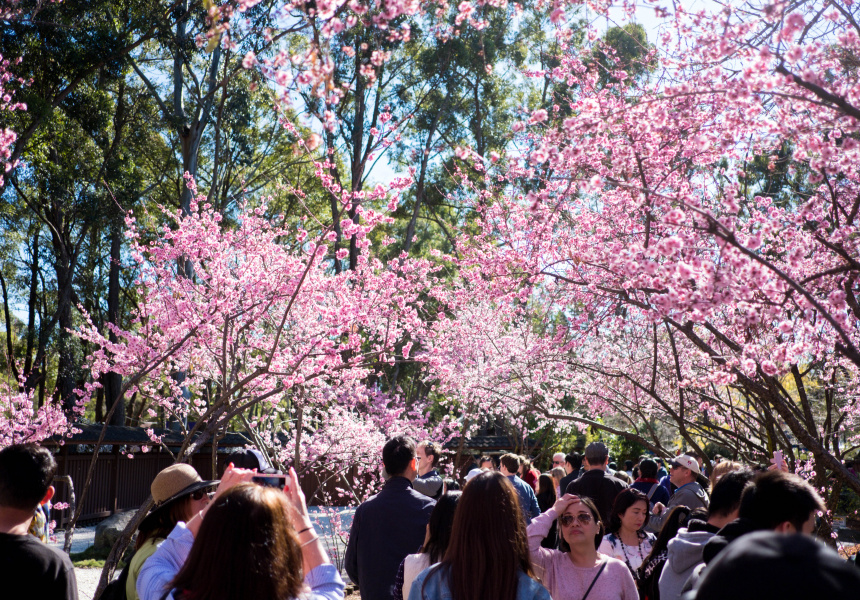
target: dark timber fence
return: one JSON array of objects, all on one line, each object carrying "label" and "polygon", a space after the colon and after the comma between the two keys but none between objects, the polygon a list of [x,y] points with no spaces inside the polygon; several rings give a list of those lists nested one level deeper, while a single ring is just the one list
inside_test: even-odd
[{"label": "dark timber fence", "polygon": [[[140,447],[152,445],[143,428],[111,426],[107,429],[89,488],[84,496],[80,522],[101,519],[120,511],[136,509],[149,497],[151,483],[158,472],[174,462],[171,453],[156,446],[149,452],[142,452]],[[68,476],[71,480],[76,498],[80,501],[93,452],[101,431],[101,425],[77,426],[82,431],[70,438],[48,440],[43,443],[54,451],[58,466],[54,503],[68,503],[70,499],[70,485],[61,478]],[[218,439],[214,473],[212,467],[212,445],[208,442],[190,461],[202,478],[206,480],[218,479],[231,458],[231,453],[250,444],[250,440],[243,434],[232,432]],[[349,498],[342,497],[336,489],[354,485],[357,474],[353,470],[344,475],[348,481],[346,486],[341,477],[325,477],[324,473],[306,472],[301,477],[301,484],[309,504],[318,504],[324,498],[327,505],[346,505]],[[513,449],[513,444],[507,436],[474,436],[464,446],[464,452],[454,470],[454,478],[461,479],[474,464],[474,457],[483,453],[500,454]],[[165,430],[158,430],[166,445],[174,451],[178,450],[183,440],[179,433]],[[51,515],[59,528],[64,528],[71,517],[70,509],[54,510]],[[454,459],[457,440],[445,444],[449,462]]]}]

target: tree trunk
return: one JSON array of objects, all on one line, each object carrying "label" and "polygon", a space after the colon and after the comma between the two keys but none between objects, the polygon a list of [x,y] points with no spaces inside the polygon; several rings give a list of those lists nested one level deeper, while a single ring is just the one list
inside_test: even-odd
[{"label": "tree trunk", "polygon": [[4,312],[6,331],[7,361],[7,366],[12,376],[17,381],[19,378],[19,374],[15,360],[13,335],[6,283],[1,271],[0,273],[0,287],[2,287],[3,306]]},{"label": "tree trunk", "polygon": [[[122,230],[118,218],[112,225],[110,233],[111,239],[109,279],[108,284],[108,309],[107,313],[108,323],[118,327],[119,323],[120,299],[120,259]],[[125,397],[121,394],[122,382],[122,375],[110,371],[106,376],[104,389],[105,393],[106,407],[108,411],[116,404],[110,424],[115,425],[125,425],[126,409]],[[113,330],[109,328],[109,338],[112,343],[117,343],[118,339]]]},{"label": "tree trunk", "polygon": [[72,315],[72,290],[73,268],[71,259],[66,250],[65,244],[61,244],[55,266],[57,289],[58,340],[57,345],[58,363],[56,385],[54,393],[54,401],[61,404],[64,410],[68,412],[75,406],[75,386],[77,366],[74,349],[75,342],[69,331],[73,326]]},{"label": "tree trunk", "polygon": [[40,230],[37,226],[33,235],[28,306],[27,343],[25,355],[24,374],[28,378],[29,388],[31,389],[34,387],[30,381],[34,364],[33,357],[33,352],[36,341],[36,328],[35,328],[38,293],[39,255],[39,246]]}]

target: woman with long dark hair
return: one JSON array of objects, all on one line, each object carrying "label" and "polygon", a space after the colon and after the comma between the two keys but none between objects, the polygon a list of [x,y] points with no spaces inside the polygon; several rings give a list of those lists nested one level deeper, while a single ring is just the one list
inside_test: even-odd
[{"label": "woman with long dark hair", "polygon": [[[532,560],[538,571],[538,575],[554,600],[638,600],[638,592],[632,576],[624,563],[616,559],[599,554],[597,550],[603,537],[603,524],[595,505],[590,498],[566,494],[556,502],[554,506],[534,519],[528,528],[528,542]],[[544,548],[539,544],[557,518],[562,539],[560,550]]]},{"label": "woman with long dark hair", "polygon": [[546,590],[533,578],[526,537],[525,522],[515,489],[506,477],[496,472],[482,472],[469,481],[464,489],[455,513],[450,543],[442,561],[419,574],[413,583],[408,596],[409,600],[440,600],[445,597],[454,600],[552,600]]},{"label": "woman with long dark hair", "polygon": [[536,495],[539,507],[543,512],[552,507],[557,499],[554,481],[551,475],[544,473],[539,476],[538,481],[538,486]]},{"label": "woman with long dark hair", "polygon": [[667,514],[662,527],[652,547],[651,551],[639,569],[639,575],[637,582],[640,592],[640,597],[644,600],[659,600],[659,579],[667,560],[669,541],[675,537],[681,527],[685,527],[692,511],[687,506],[676,506]]},{"label": "woman with long dark hair", "polygon": [[431,565],[435,564],[442,560],[449,545],[452,531],[455,511],[462,493],[458,491],[452,491],[444,494],[439,498],[430,516],[424,543],[419,553],[409,555],[401,562],[392,592],[392,600],[402,600],[408,597],[413,582],[417,575]]},{"label": "woman with long dark hair", "polygon": [[[541,512],[545,512],[551,508],[557,500],[556,487],[552,476],[548,474],[541,474],[538,480],[538,491],[536,495],[539,507]],[[556,548],[558,539],[557,536],[557,527],[555,522],[549,532],[540,545],[546,548]]]},{"label": "woman with long dark hair", "polygon": [[633,488],[627,488],[618,493],[611,510],[608,527],[608,533],[604,537],[598,550],[602,554],[615,558],[624,562],[635,579],[638,579],[638,569],[650,553],[656,539],[654,535],[645,531],[649,518],[649,502],[647,496],[642,492]]},{"label": "woman with long dark hair", "polygon": [[[232,469],[232,464],[225,472],[212,503],[192,517],[188,523],[179,523],[143,567],[138,579],[137,590],[141,600],[291,600],[299,597],[317,600],[342,600],[344,585],[335,567],[331,565],[309,519],[304,497],[294,470],[290,470],[289,480],[283,491],[248,482],[256,473],[250,470]],[[310,588],[310,595],[304,594],[305,585]]]}]

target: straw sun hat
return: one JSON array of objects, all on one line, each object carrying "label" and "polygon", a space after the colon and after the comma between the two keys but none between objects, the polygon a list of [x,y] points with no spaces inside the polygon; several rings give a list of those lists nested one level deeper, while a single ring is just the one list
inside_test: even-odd
[{"label": "straw sun hat", "polygon": [[165,468],[156,475],[151,485],[151,491],[156,508],[164,506],[174,500],[190,494],[196,491],[217,485],[220,481],[203,481],[193,466],[183,463],[178,463]]}]

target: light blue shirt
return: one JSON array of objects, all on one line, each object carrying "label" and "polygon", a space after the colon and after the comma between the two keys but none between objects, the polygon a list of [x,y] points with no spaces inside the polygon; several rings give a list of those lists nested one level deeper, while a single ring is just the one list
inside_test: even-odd
[{"label": "light blue shirt", "polygon": [[[179,522],[167,538],[144,564],[137,579],[136,589],[140,600],[160,600],[167,587],[182,567],[193,545],[194,538],[183,522]],[[311,594],[304,597],[313,600],[344,600],[344,584],[336,568],[330,564],[323,564],[305,574],[305,582],[311,589]],[[168,600],[175,600],[172,592],[167,596]]]},{"label": "light blue shirt", "polygon": [[508,475],[507,477],[513,485],[519,497],[523,514],[527,525],[531,523],[531,520],[541,514],[541,511],[538,504],[536,496],[532,487],[521,479],[514,475]]}]

